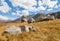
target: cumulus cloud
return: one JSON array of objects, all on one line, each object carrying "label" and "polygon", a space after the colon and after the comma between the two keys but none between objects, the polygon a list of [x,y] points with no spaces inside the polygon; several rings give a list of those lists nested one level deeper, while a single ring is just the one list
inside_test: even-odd
[{"label": "cumulus cloud", "polygon": [[16,12],[12,12],[12,15],[17,16],[18,16],[27,15],[25,16],[29,15],[29,11],[27,10],[23,10],[21,11],[17,10]]},{"label": "cumulus cloud", "polygon": [[[35,12],[39,10],[44,10],[47,9],[42,6],[37,7],[39,8],[32,7],[35,6],[37,4],[36,1],[37,0],[10,0],[11,3],[12,1],[13,6],[21,6],[28,10],[28,11],[32,11]],[[41,5],[44,4],[40,1],[38,2],[40,6]]]},{"label": "cumulus cloud", "polygon": [[54,6],[59,2],[57,1],[46,0],[42,0],[43,4],[49,7],[50,8],[54,8]]},{"label": "cumulus cloud", "polygon": [[29,15],[29,11],[27,10],[23,10],[22,13],[22,15],[26,15],[25,16]]},{"label": "cumulus cloud", "polygon": [[11,14],[15,16],[17,14],[15,12],[11,12],[13,13]]},{"label": "cumulus cloud", "polygon": [[58,8],[57,4],[55,7],[56,8]]},{"label": "cumulus cloud", "polygon": [[1,5],[0,7],[0,11],[5,13],[9,11],[11,9],[5,1],[6,0],[1,0],[2,7]]},{"label": "cumulus cloud", "polygon": [[40,7],[39,5],[38,10],[46,10],[47,7],[41,6]]},{"label": "cumulus cloud", "polygon": [[21,6],[27,9],[29,8],[27,7],[30,7],[34,5],[36,5],[36,1],[34,0],[10,0],[11,3],[12,1],[13,6]]},{"label": "cumulus cloud", "polygon": [[54,9],[49,9],[46,11],[50,11]]},{"label": "cumulus cloud", "polygon": [[38,2],[39,6],[43,5],[42,1],[40,1]]},{"label": "cumulus cloud", "polygon": [[[39,0],[38,4],[38,8],[33,7],[36,6],[37,3],[36,0],[9,0],[15,8],[17,6],[24,7],[26,10],[21,11],[23,12],[17,11],[17,13],[12,12],[14,13],[11,14],[16,15],[21,15],[19,16],[24,15],[28,15],[30,10],[31,13],[31,11],[35,12],[41,10],[46,10],[48,8],[46,7],[51,8],[55,8],[53,7],[57,8],[56,4],[59,2],[57,1],[45,0],[39,1],[41,0]],[[51,11],[53,9],[48,9],[48,11]]]},{"label": "cumulus cloud", "polygon": [[[21,14],[24,15],[28,15],[29,14],[29,10],[30,11],[36,12],[38,10],[34,7],[36,4],[36,0],[11,0],[9,1],[13,3],[12,4],[14,7],[19,6],[25,8],[27,10],[23,10],[20,15],[18,12],[17,14],[21,16]],[[14,15],[16,14],[14,13],[13,13]]]},{"label": "cumulus cloud", "polygon": [[12,12],[12,15],[16,16],[20,16],[21,12],[22,11],[17,10],[16,12]]},{"label": "cumulus cloud", "polygon": [[52,8],[47,10],[49,11],[52,10],[54,8],[58,8],[57,3],[59,2],[56,0],[57,1],[45,0],[41,0],[43,1],[39,0],[38,5],[39,5],[38,10],[46,10],[48,6],[48,8]]},{"label": "cumulus cloud", "polygon": [[16,13],[18,15],[22,14],[21,13],[21,11],[17,10]]},{"label": "cumulus cloud", "polygon": [[60,7],[60,3],[58,6]]},{"label": "cumulus cloud", "polygon": [[30,9],[26,9],[29,11],[36,12],[38,9],[35,7],[27,7]]}]

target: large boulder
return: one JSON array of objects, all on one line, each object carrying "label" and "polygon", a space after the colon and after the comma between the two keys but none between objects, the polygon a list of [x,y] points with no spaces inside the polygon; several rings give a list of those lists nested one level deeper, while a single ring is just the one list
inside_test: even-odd
[{"label": "large boulder", "polygon": [[60,11],[58,12],[53,13],[49,14],[55,16],[56,19],[60,19]]},{"label": "large boulder", "polygon": [[22,16],[21,18],[21,22],[28,22],[27,17],[28,16]]},{"label": "large boulder", "polygon": [[36,18],[36,21],[42,21],[53,20],[55,19],[55,16],[54,15],[46,14],[42,14]]},{"label": "large boulder", "polygon": [[47,18],[49,20],[54,20],[55,18],[55,16],[53,15],[49,15],[48,13]]},{"label": "large boulder", "polygon": [[29,26],[23,25],[25,26],[20,26],[21,30],[24,31],[29,32],[30,30],[34,31],[38,30],[38,26]]},{"label": "large boulder", "polygon": [[28,20],[28,23],[34,23],[35,21],[35,19],[30,17]]},{"label": "large boulder", "polygon": [[12,34],[17,34],[15,35],[20,34],[22,33],[20,28],[14,26],[10,26],[3,32],[5,33],[9,34],[7,33]]},{"label": "large boulder", "polygon": [[24,26],[20,26],[22,32],[23,31],[29,32],[29,27],[25,25]]},{"label": "large boulder", "polygon": [[35,31],[38,30],[38,26],[28,26],[29,30]]}]

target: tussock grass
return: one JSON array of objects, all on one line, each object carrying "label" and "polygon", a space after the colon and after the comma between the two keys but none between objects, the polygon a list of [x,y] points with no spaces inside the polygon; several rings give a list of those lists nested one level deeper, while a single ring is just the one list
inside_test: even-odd
[{"label": "tussock grass", "polygon": [[[0,27],[0,41],[60,41],[60,19],[56,19],[58,20],[45,21],[41,22],[30,23],[32,24],[24,23],[19,23],[21,22],[13,23],[8,23]],[[22,34],[18,35],[9,35],[6,37],[7,36],[2,36],[2,34],[7,27],[10,26],[12,25],[19,26],[23,25],[27,25],[30,26],[28,25],[33,26],[35,25],[39,27],[37,31],[31,31],[27,33],[28,32],[23,32]]]}]

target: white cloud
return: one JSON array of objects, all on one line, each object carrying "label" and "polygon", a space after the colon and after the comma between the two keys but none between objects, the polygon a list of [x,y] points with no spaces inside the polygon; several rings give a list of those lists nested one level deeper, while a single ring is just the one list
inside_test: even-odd
[{"label": "white cloud", "polygon": [[12,12],[12,15],[15,16],[21,16],[23,15],[17,12],[16,14],[16,12]]},{"label": "white cloud", "polygon": [[[58,2],[59,1],[55,1],[47,0],[43,0],[38,2],[39,5],[38,10],[46,10],[47,6],[49,7],[47,8],[51,8],[51,9],[48,9],[48,11],[52,10],[53,7],[54,8],[58,8],[58,6],[56,5]],[[45,6],[46,7],[43,6],[44,4]]]},{"label": "white cloud", "polygon": [[[36,1],[37,0],[9,0],[15,8],[17,6],[23,7],[27,10],[23,10],[22,12],[18,11],[17,10],[15,14],[14,12],[11,14],[16,15],[21,15],[19,16],[24,15],[28,15],[29,13],[29,11],[31,11],[35,12],[41,10],[46,10],[48,5],[49,8],[50,8],[52,9],[49,9],[47,10],[49,11],[53,9],[52,8],[57,7],[56,8],[58,7],[56,5],[58,1],[45,0],[39,1],[38,3],[39,7],[38,8],[32,7],[35,6],[37,4]],[[42,6],[45,5],[46,7]]]},{"label": "white cloud", "polygon": [[21,11],[17,10],[16,13],[18,15],[22,14],[21,13]]},{"label": "white cloud", "polygon": [[30,8],[26,10],[30,11],[35,12],[37,11],[37,8],[33,7],[29,7]]},{"label": "white cloud", "polygon": [[58,6],[60,7],[60,3]]},{"label": "white cloud", "polygon": [[54,8],[58,8],[57,4]]},{"label": "white cloud", "polygon": [[9,20],[9,18],[5,16],[0,15],[0,20]]},{"label": "white cloud", "polygon": [[47,11],[50,11],[54,9],[52,9],[47,9]]},{"label": "white cloud", "polygon": [[11,14],[15,16],[17,14],[15,12],[11,12],[13,13]]},{"label": "white cloud", "polygon": [[0,11],[4,12],[5,13],[9,11],[11,9],[5,1],[6,0],[1,0],[2,6],[0,6]]},{"label": "white cloud", "polygon": [[39,6],[43,5],[42,1],[40,1],[38,2]]},{"label": "white cloud", "polygon": [[25,16],[29,15],[29,11],[27,10],[19,11],[18,9],[16,12],[12,12],[12,15],[17,16],[18,16],[27,15]]},{"label": "white cloud", "polygon": [[36,1],[34,0],[10,0],[11,3],[12,1],[13,6],[21,6],[28,9],[28,7],[30,7],[36,5]]},{"label": "white cloud", "polygon": [[41,6],[37,8],[39,9],[37,10],[46,10],[47,7]]},{"label": "white cloud", "polygon": [[[32,7],[36,5],[36,0],[11,0],[9,1],[13,3],[12,4],[14,7],[19,6],[25,8],[27,10],[24,10],[20,13],[22,14],[16,13],[21,16],[21,14],[23,15],[28,15],[29,13],[29,11],[33,11],[36,12],[38,10],[34,7]],[[16,14],[14,13],[13,13],[14,15]],[[24,13],[25,13],[26,14],[24,14]]]},{"label": "white cloud", "polygon": [[12,15],[16,16],[20,16],[21,12],[22,11],[16,10],[16,12],[12,12]]},{"label": "white cloud", "polygon": [[53,8],[58,2],[59,1],[55,1],[47,0],[42,0],[43,4],[49,7],[49,8]]},{"label": "white cloud", "polygon": [[27,10],[23,10],[22,13],[22,15],[27,15],[25,16],[29,15],[29,11]]}]

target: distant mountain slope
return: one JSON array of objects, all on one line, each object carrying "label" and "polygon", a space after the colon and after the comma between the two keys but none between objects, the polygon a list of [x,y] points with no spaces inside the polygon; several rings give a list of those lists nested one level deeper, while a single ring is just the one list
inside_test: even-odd
[{"label": "distant mountain slope", "polygon": [[[43,14],[38,13],[34,15],[24,16],[28,19],[31,18],[31,17],[35,19],[37,21],[42,20],[40,19],[42,15],[43,17],[47,15],[43,13]],[[23,18],[22,17],[18,18],[12,21],[11,20],[7,21],[2,20],[2,22],[21,22],[21,18]],[[50,15],[54,15],[56,19],[57,18],[60,18],[60,12],[57,12],[53,13],[49,13]],[[1,19],[0,21],[1,23]]]},{"label": "distant mountain slope", "polygon": [[60,18],[60,12],[54,12],[56,13],[52,13],[49,15],[54,15],[56,19],[57,18]]},{"label": "distant mountain slope", "polygon": [[[37,14],[32,17],[37,21],[41,20],[41,17],[43,17],[47,15],[48,14]],[[59,18],[60,20],[60,11],[58,12],[51,13],[48,15],[53,15],[54,17],[58,19]]]},{"label": "distant mountain slope", "polygon": [[45,16],[45,14],[37,14],[32,17],[37,21],[39,21],[41,16]]}]

